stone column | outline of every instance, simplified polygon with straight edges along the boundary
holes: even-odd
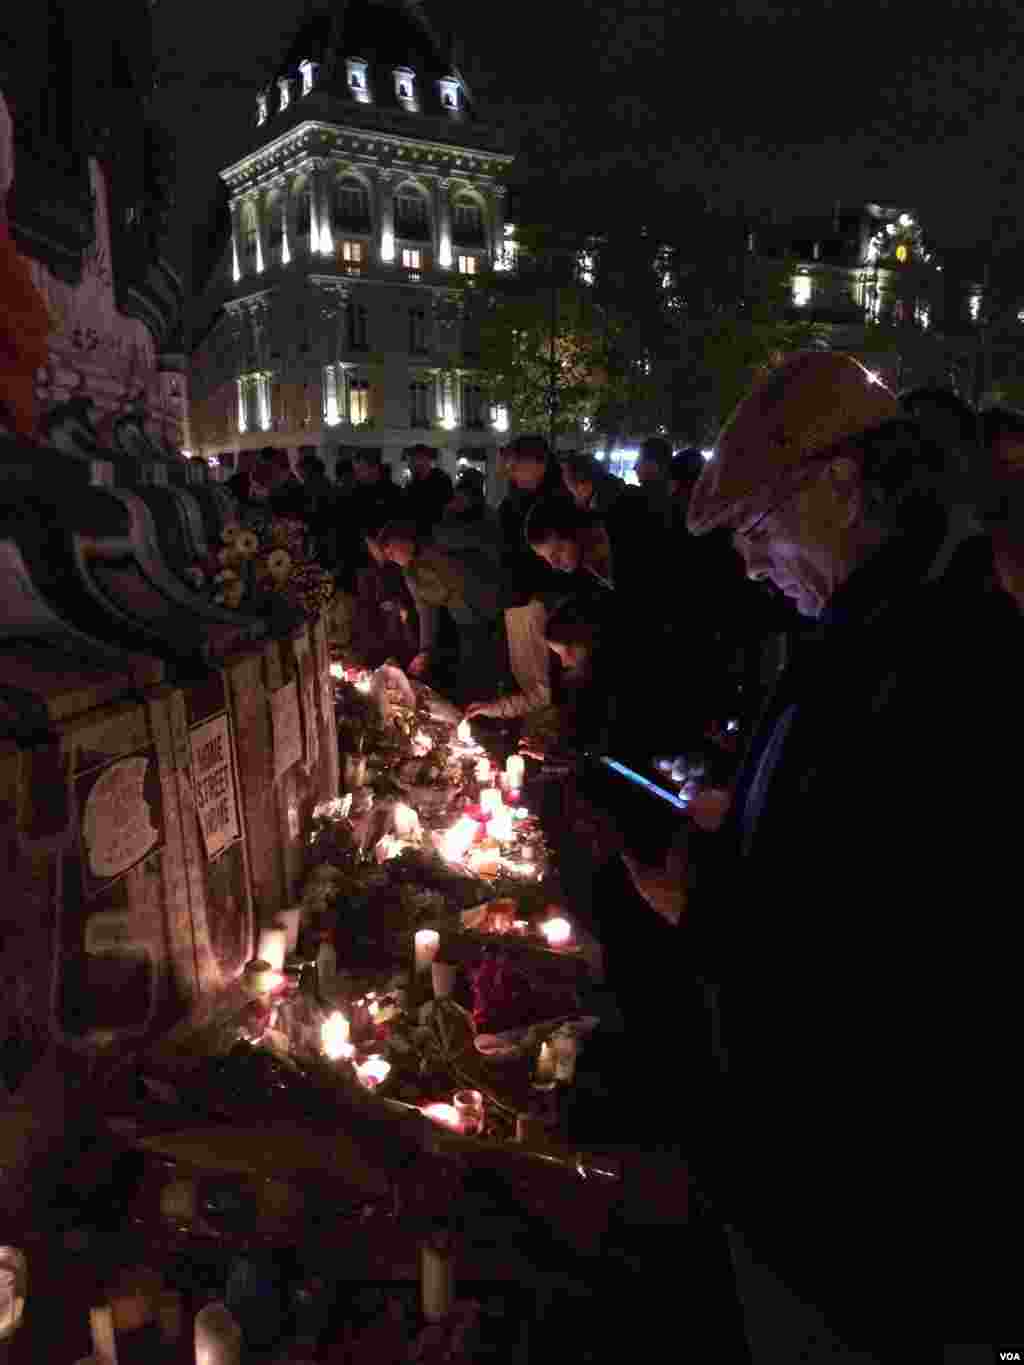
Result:
[[[237,283],[241,279],[242,245],[241,198],[235,198],[231,204],[232,242],[232,280]]]
[[[313,162],[312,180],[314,195],[313,200],[314,206],[313,223],[314,233],[313,250],[315,254],[332,256],[334,251],[328,178],[329,163],[321,158]]]
[[[451,270],[453,263],[453,248],[452,244],[450,182],[448,178],[443,177],[438,179],[435,189],[436,261],[440,269]]]
[[[263,273],[269,263],[269,230],[267,196],[263,189],[253,192],[252,201],[256,216],[257,232],[256,268],[258,273]]]
[[[392,182],[395,172],[389,168],[380,168],[377,177],[378,198],[379,256],[382,263],[393,264],[395,259],[394,203],[394,191]]]
[[[504,251],[505,199],[507,191],[505,186],[497,185],[493,187],[490,199],[490,204],[492,255],[492,265],[496,265],[500,260]]]

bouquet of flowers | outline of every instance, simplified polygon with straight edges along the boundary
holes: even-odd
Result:
[[[185,570],[186,581],[197,591],[212,589],[214,603],[229,608],[257,608],[261,598],[278,593],[295,609],[307,615],[316,615],[330,603],[335,591],[333,576],[307,554],[305,525],[301,522],[279,517],[268,522],[250,525],[230,524],[224,527],[222,534],[223,547],[203,563],[195,563]]]

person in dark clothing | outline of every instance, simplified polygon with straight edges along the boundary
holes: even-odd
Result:
[[[528,545],[551,569],[560,574],[574,574],[581,571],[591,574],[609,588],[614,585],[614,564],[609,537],[601,522],[562,497],[539,499],[533,504],[525,520],[524,533]]]
[[[342,545],[341,585],[351,592],[359,571],[369,566],[368,552],[359,531],[375,522],[380,525],[401,515],[403,493],[393,481],[390,466],[385,465],[378,450],[366,449],[358,452],[353,458],[354,488],[338,509],[344,538]]]
[[[352,650],[367,667],[375,667],[392,659],[405,670],[419,652],[419,627],[416,608],[400,568],[389,561],[380,542],[380,532],[388,522],[379,513],[358,531],[366,549],[367,563],[356,572],[352,632]]]
[[[672,458],[669,469],[669,495],[674,500],[681,498],[688,505],[689,495],[703,471],[705,461],[701,451],[694,446],[681,451]]]
[[[667,486],[669,480],[672,460],[672,451],[670,443],[662,437],[649,437],[642,442],[635,468],[637,479],[643,488],[654,484]]]
[[[691,852],[691,879],[676,888],[685,911],[687,949],[706,1005],[706,1069],[694,1057],[690,1154],[694,1182],[728,1231],[753,1361],[884,1363],[948,1342],[998,1339],[1019,1314],[1019,1259],[1010,1244],[1024,1196],[1015,1141],[990,1116],[1016,1060],[1016,948],[1004,898],[1016,875],[1015,804],[1000,797],[1024,753],[1013,658],[1020,626],[1006,599],[969,569],[931,577],[949,528],[941,491],[945,459],[858,361],[833,352],[793,355],[754,389],[729,421],[690,502],[692,532],[730,527],[752,578],[770,581],[808,621],[744,761],[723,827]],[[980,739],[977,718],[985,713],[998,725],[998,743]],[[652,905],[669,884],[636,876]]]
[[[468,468],[462,470],[457,476],[452,497],[445,509],[443,521],[450,523],[454,522],[467,524],[484,520],[488,514],[485,487],[485,476],[482,471],[474,468]],[[495,517],[495,527],[497,532],[497,521]]]
[[[307,454],[299,461],[305,505],[305,518],[316,557],[321,564],[330,569],[335,564],[339,556],[338,534],[340,524],[338,514],[338,497],[336,487],[327,477],[324,462],[315,455]]]
[[[612,508],[625,492],[626,486],[622,481],[609,474],[593,455],[574,453],[565,458],[562,467],[563,478],[567,492],[580,510],[591,513],[603,521]]]
[[[353,490],[355,483],[353,461],[348,458],[337,459],[334,476],[336,490],[339,497],[347,497]]]
[[[449,475],[436,466],[437,450],[424,444],[416,444],[406,449],[405,457],[411,473],[411,478],[404,491],[404,515],[414,522],[422,535],[428,535],[442,516],[453,495],[453,484]]]
[[[525,541],[524,532],[525,520],[533,504],[542,497],[566,496],[560,470],[543,436],[525,435],[517,438],[506,450],[504,463],[506,475],[511,486],[499,509],[503,546],[503,582],[505,607],[522,607],[534,598],[562,591],[550,568],[531,552]]]

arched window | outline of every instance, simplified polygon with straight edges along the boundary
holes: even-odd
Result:
[[[429,240],[429,218],[426,197],[416,185],[407,184],[399,188],[395,196],[395,229],[397,237],[411,240],[424,241]]]
[[[484,245],[484,216],[481,204],[475,197],[467,193],[463,193],[456,197],[453,207],[453,239],[457,245]]]
[[[370,232],[371,228],[370,199],[366,186],[359,180],[351,175],[338,180],[335,197],[335,213],[337,225],[357,232]]]

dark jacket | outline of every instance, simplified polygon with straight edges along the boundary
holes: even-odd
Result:
[[[372,484],[356,484],[352,490],[337,506],[336,517],[339,524],[344,580],[352,584],[356,571],[369,566],[370,560],[364,543],[363,534],[367,525],[379,519],[399,519],[403,513],[402,491],[391,479],[389,470],[385,470],[380,480]]]
[[[997,1114],[1019,1051],[1017,915],[1006,895],[1019,876],[1019,833],[1015,793],[1024,745],[1018,696],[1020,617],[984,570],[984,547],[967,545],[940,583],[922,581],[938,547],[934,537],[891,544],[842,585],[818,625],[804,631],[741,770],[729,824],[699,854],[686,937],[705,994],[709,1071],[694,1069],[692,1167],[719,1218],[737,1229],[755,1257],[797,1297],[818,1307],[841,1339],[897,1360],[900,1326],[939,1342],[992,1338],[999,1316],[975,1318],[1018,1261],[1002,1258],[995,1208],[1020,1210],[1020,1161]]]
[[[453,497],[453,484],[449,475],[439,468],[433,468],[425,479],[412,478],[404,490],[404,505],[403,516],[415,522],[421,535],[429,535],[435,524],[441,520],[446,507]]]
[[[541,486],[534,492],[528,493],[512,488],[499,506],[499,521],[502,537],[503,607],[523,606],[533,598],[559,593],[559,577],[528,546],[525,539],[525,520],[532,506],[542,498],[554,496],[568,497],[557,465],[552,459]]]

